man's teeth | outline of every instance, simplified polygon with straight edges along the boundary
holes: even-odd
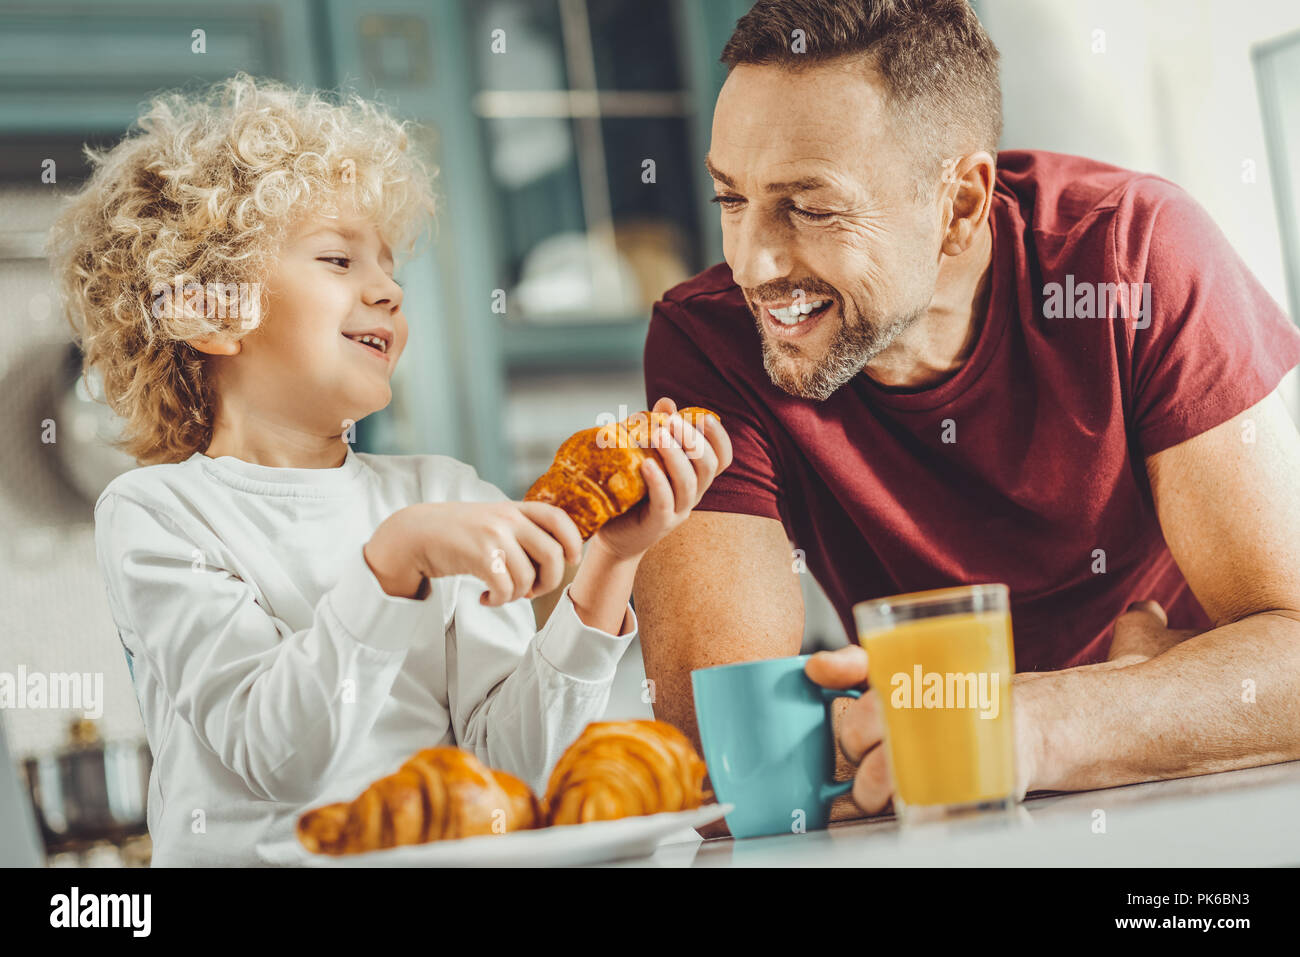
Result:
[[[385,353],[387,348],[386,343],[383,339],[372,335],[367,334],[360,336],[347,336],[355,341],[370,345]]]
[[[789,306],[777,309],[768,309],[769,314],[775,319],[783,324],[790,325],[796,324],[802,321],[810,314],[825,305],[830,300],[819,300],[810,302],[793,303]]]

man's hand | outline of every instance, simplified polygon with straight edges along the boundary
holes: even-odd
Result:
[[[1107,661],[1063,670],[1071,672],[1106,670],[1127,667],[1148,661],[1200,632],[1193,629],[1169,629],[1166,612],[1158,602],[1149,599],[1130,603],[1126,611],[1117,618],[1112,628],[1112,639]],[[1014,682],[1028,681],[1048,675],[1059,675],[1062,671],[1047,672],[1022,672],[1014,676]]]
[[[1132,602],[1126,611],[1117,618],[1113,628],[1112,641],[1107,661],[1120,667],[1140,663],[1155,657],[1183,641],[1200,633],[1193,629],[1169,629],[1167,614],[1160,604],[1152,600]]]
[[[883,812],[892,801],[893,782],[883,741],[884,721],[880,699],[875,690],[867,690],[867,652],[860,645],[849,645],[835,651],[819,651],[805,664],[805,672],[812,681],[825,687],[840,689],[851,688],[864,689],[864,693],[844,710],[838,730],[838,741],[847,758],[858,764],[852,795],[854,801],[867,815]],[[1022,800],[1033,776],[1036,763],[1035,734],[1037,729],[1016,710],[1016,690],[1013,683],[1013,720],[1015,731],[1017,782],[1016,800]]]
[[[846,757],[857,765],[852,796],[858,807],[867,814],[881,813],[891,804],[893,785],[883,740],[883,716],[878,695],[867,687],[867,653],[860,645],[850,645],[832,652],[822,651],[812,655],[805,667],[806,675],[819,686],[838,689],[856,688],[865,691],[860,699],[851,701],[842,713],[837,731],[839,744]],[[1166,613],[1156,601],[1147,600],[1132,603],[1115,621],[1109,658],[1106,662],[1067,670],[1078,671],[1121,668],[1145,662],[1198,633],[1191,629],[1169,629]],[[1017,753],[1017,800],[1021,800],[1032,786],[1039,748],[1047,744],[1030,708],[1022,708],[1027,690],[1022,683],[1050,674],[1059,676],[1062,672],[1027,672],[1013,676],[1013,715]]]
[[[881,813],[889,805],[892,797],[892,779],[883,742],[883,720],[878,699],[874,692],[867,689],[867,653],[860,645],[849,645],[835,651],[820,651],[811,656],[805,666],[805,672],[812,681],[824,687],[844,690],[852,688],[864,691],[860,698],[850,701],[842,712],[838,728],[838,742],[845,756],[857,765],[852,796],[859,808],[867,814]]]

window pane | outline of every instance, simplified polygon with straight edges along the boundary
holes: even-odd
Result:
[[[675,12],[676,4],[673,0],[588,0],[587,7],[598,88],[604,90],[677,90],[685,87],[679,62]],[[709,2],[709,0],[688,0],[688,2]]]
[[[526,253],[541,240],[557,232],[585,229],[581,190],[571,121],[557,117],[484,120],[490,170],[495,186],[495,198],[501,221],[499,243],[507,276],[516,277]]]
[[[471,56],[477,64],[478,87],[483,90],[564,90],[569,85],[557,0],[468,0]],[[494,52],[494,41],[504,45],[504,52]]]
[[[602,121],[612,212],[616,224],[635,222],[654,224],[657,231],[672,232],[683,279],[702,268],[698,239],[699,215],[692,158],[689,151],[690,129],[685,118],[606,118]],[[653,183],[644,182],[651,171],[646,161],[653,161]]]

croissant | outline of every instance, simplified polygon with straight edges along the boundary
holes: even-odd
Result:
[[[548,825],[564,825],[697,808],[708,795],[701,790],[706,766],[686,737],[672,725],[655,719],[617,722],[591,722],[577,740],[564,752],[550,776],[544,801]]]
[[[640,412],[621,422],[579,431],[561,445],[551,466],[532,486],[524,496],[524,500],[545,502],[560,507],[573,519],[585,541],[605,523],[629,510],[649,493],[641,472],[641,463],[651,455],[662,465],[662,457],[650,445],[651,429],[666,425],[670,416],[664,413]],[[698,407],[687,407],[678,411],[693,426],[704,416],[719,418],[715,412]]]
[[[299,841],[311,852],[340,855],[422,843],[535,828],[542,825],[541,807],[526,784],[510,774],[484,766],[472,753],[453,747],[437,747],[419,751],[395,773],[376,781],[354,800],[316,808],[301,815],[296,828]]]

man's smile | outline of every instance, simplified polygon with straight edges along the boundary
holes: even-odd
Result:
[[[835,301],[829,298],[821,297],[796,300],[758,302],[754,307],[762,319],[763,326],[769,335],[782,340],[791,340],[805,337],[821,326],[826,318],[836,312]]]

